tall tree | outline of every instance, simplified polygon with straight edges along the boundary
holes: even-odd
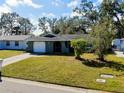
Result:
[[[50,18],[52,19],[48,18],[47,22],[48,22],[52,33],[57,34],[58,34],[58,30],[56,26],[57,24],[57,18]]]
[[[93,29],[91,29],[95,31],[91,32],[92,37],[94,38],[93,42],[94,50],[95,48],[95,53],[98,55],[99,59],[103,61],[104,60],[104,56],[105,56],[109,48],[111,48],[111,43],[115,35],[115,29],[112,23],[112,20],[110,18],[106,17],[105,17],[99,21],[99,23],[94,26],[93,25]]]
[[[19,19],[20,29],[22,32],[22,34],[27,35],[25,34],[29,34],[32,30],[32,29],[34,26],[33,25],[28,18],[26,18],[20,17]]]
[[[67,24],[66,20],[67,22],[67,17],[61,17],[57,22],[56,26],[58,29],[60,34],[65,34],[66,32]]]
[[[13,35],[25,34],[29,34],[30,33],[33,26],[31,22],[29,22],[31,21],[26,18],[21,17],[16,13],[5,13],[3,14],[2,15],[0,19],[0,22],[1,26],[0,24],[1,33],[4,35],[10,35],[15,34]]]
[[[103,1],[100,8],[100,16],[103,16],[101,17],[107,16],[112,18],[114,22],[113,24],[114,24],[117,30],[117,37],[121,38],[124,37],[124,25],[121,20],[122,20],[122,18],[124,15],[124,1],[122,0],[103,0]]]
[[[39,20],[39,24],[38,24],[40,29],[45,33],[49,33],[48,29],[48,25],[45,24],[48,24],[48,20],[50,20],[46,17],[41,17],[43,18],[39,18],[38,22]]]
[[[123,23],[124,17],[123,18],[124,14],[124,0],[103,0],[101,4],[97,5],[94,5],[92,1],[90,0],[82,0],[81,3],[80,7],[73,10],[76,11],[81,14],[82,14],[82,19],[86,21],[87,27],[88,28],[93,27],[91,26],[98,24],[101,19],[107,16],[107,17],[111,18],[111,21],[112,19],[114,25],[116,28],[117,33],[116,36],[120,38],[124,37],[124,21]]]
[[[87,23],[80,18],[78,17],[69,18],[65,17],[58,18],[60,19],[55,18],[51,19],[50,18],[42,17],[43,18],[39,18],[39,25],[40,29],[46,33],[50,32],[48,30],[47,32],[48,26],[45,25],[48,24],[49,24],[50,29],[52,33],[57,34],[72,34],[81,33],[85,33],[86,35],[87,31],[86,33],[86,28],[85,23]]]
[[[91,27],[91,26],[96,24],[99,20],[99,10],[97,5],[94,5],[92,1],[86,0],[82,0],[79,8],[75,8],[74,11],[79,13],[82,14],[82,18],[86,23],[86,25],[84,25],[88,28]]]
[[[64,17],[60,17],[62,18],[58,19],[58,21],[57,21],[55,26],[57,29],[59,34],[74,34],[79,33],[77,34],[82,33],[86,33],[84,34],[88,33],[86,31],[85,24],[85,20],[84,22],[81,18],[77,17],[70,18]]]
[[[18,16],[19,18],[19,15],[15,13],[6,13],[2,14],[0,21],[0,22],[2,25],[1,26],[1,30],[2,28],[4,32],[3,33],[3,34],[7,35],[5,34],[10,34],[11,35],[13,30],[14,24],[15,21]]]

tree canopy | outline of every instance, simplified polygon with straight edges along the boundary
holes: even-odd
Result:
[[[79,17],[70,18],[64,17],[58,18],[60,19],[55,18],[51,19],[46,17],[43,17],[39,18],[39,28],[43,31],[45,32],[43,33],[49,33],[50,32],[56,34],[71,34],[82,33],[86,33],[84,34],[88,33],[86,31],[86,27],[84,26],[85,24],[85,20],[84,22],[81,18],[80,20]],[[48,31],[48,26],[49,25],[51,31]],[[47,25],[45,24],[49,24]]]
[[[100,60],[104,60],[104,56],[107,54],[109,49],[111,49],[111,43],[114,38],[116,33],[115,34],[115,29],[113,25],[111,20],[109,18],[105,18],[100,21],[99,22],[97,25],[93,26],[93,32],[91,32],[91,36],[94,37],[93,41],[93,45],[95,52],[98,56]]]
[[[0,26],[1,34],[4,35],[14,35],[12,34],[17,35],[23,34],[26,35],[30,33],[33,27],[33,25],[30,21],[29,19],[25,18],[24,18],[20,16],[16,13],[15,12],[13,13],[3,13],[0,18]]]

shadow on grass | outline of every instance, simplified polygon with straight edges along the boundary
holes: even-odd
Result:
[[[42,55],[55,56],[74,56],[74,53],[32,53],[30,54],[37,55]]]
[[[101,61],[96,59],[96,60],[83,59],[79,60],[83,63],[82,64],[92,67],[96,67],[99,68],[104,67],[108,67],[118,71],[124,71],[124,65],[113,61]]]

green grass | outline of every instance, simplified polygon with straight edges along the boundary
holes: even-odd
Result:
[[[120,92],[124,93],[124,72],[120,70],[118,71],[112,68],[106,67],[91,67],[84,64],[81,61],[75,60],[73,56],[47,56],[45,57],[35,57],[29,58],[25,60],[7,66],[3,68],[3,75],[6,76],[12,77],[25,79],[43,82],[47,82],[52,83],[66,85],[72,86],[83,87],[87,88],[103,90],[110,91]],[[112,79],[105,79],[108,81],[104,84],[98,83],[96,83],[96,79],[99,78],[101,73],[109,74],[113,74],[115,77]],[[123,65],[124,63],[124,58],[118,58],[114,55],[109,55],[105,57],[109,61],[115,61]],[[98,57],[93,54],[85,54],[81,57],[84,57],[88,59],[96,59],[94,58]]]
[[[10,50],[0,50],[0,58],[4,58],[2,59],[14,56],[21,54],[25,53],[24,52],[24,51],[11,50]]]

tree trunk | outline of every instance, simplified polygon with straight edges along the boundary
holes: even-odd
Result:
[[[99,59],[100,61],[104,61],[104,55],[99,55]]]
[[[24,28],[25,28],[24,34],[26,35],[27,34],[27,30],[26,23]]]
[[[82,60],[82,59],[79,52],[80,50],[75,49],[74,52],[75,50],[75,59]]]
[[[81,57],[80,56],[76,56],[75,59],[80,59]]]

